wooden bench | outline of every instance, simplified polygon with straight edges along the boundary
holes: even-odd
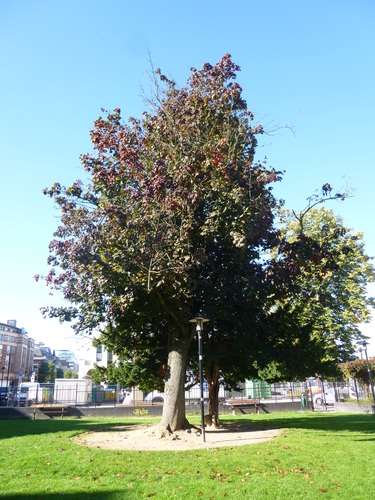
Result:
[[[233,415],[235,415],[237,409],[240,413],[245,414],[247,414],[246,409],[253,408],[254,408],[257,414],[259,414],[259,412],[260,408],[264,409],[264,404],[260,403],[259,400],[255,399],[232,399],[227,401],[227,405],[229,405],[233,411]]]
[[[58,417],[63,418],[64,416],[67,412],[67,405],[61,404],[36,404],[31,406],[34,410],[33,414],[33,418],[35,421],[37,410],[38,410],[45,415],[51,418]]]

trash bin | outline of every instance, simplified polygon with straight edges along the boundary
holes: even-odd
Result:
[[[306,392],[302,392],[300,398],[301,396],[301,410],[306,409],[308,406],[308,397]]]

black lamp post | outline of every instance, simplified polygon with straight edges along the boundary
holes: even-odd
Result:
[[[196,330],[198,338],[199,363],[200,394],[201,414],[202,435],[203,441],[205,443],[205,433],[204,410],[204,404],[203,383],[202,358],[202,340],[203,324],[210,321],[202,316],[197,316],[188,322],[196,324]]]
[[[367,366],[369,380],[369,384],[371,388],[373,400],[373,404],[374,412],[375,414],[375,399],[374,388],[372,380],[371,370],[370,368],[367,350],[367,344],[368,343],[364,342],[360,344],[362,345],[364,349],[366,362]]]

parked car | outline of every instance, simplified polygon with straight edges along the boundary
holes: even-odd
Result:
[[[344,399],[348,398],[353,399],[357,399],[357,392],[355,388],[349,387],[341,387],[343,388],[339,388],[339,393]],[[362,400],[365,396],[365,392],[361,389],[359,389],[358,393],[358,397]]]
[[[147,395],[144,400],[146,402],[153,402],[151,403],[160,402],[164,402],[164,393],[162,393],[158,391],[153,391],[148,394]]]

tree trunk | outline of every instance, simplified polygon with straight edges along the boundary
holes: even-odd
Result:
[[[206,418],[206,423],[216,428],[220,426],[219,417],[219,364],[215,361],[213,361],[210,367],[205,369],[206,378],[209,388],[209,407],[208,418]]]
[[[186,418],[185,407],[185,386],[187,359],[187,354],[190,342],[188,339],[181,339],[178,332],[174,331],[170,333],[169,344],[167,376],[165,384],[165,395],[162,418],[160,425],[161,434],[187,428],[189,424]]]

